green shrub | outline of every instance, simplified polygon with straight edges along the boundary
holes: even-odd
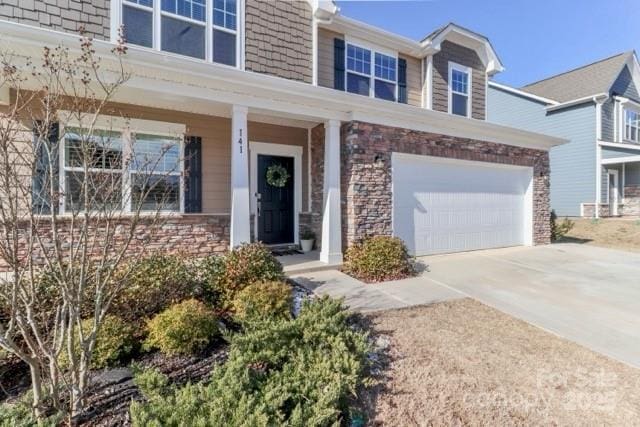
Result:
[[[163,310],[173,304],[193,297],[196,285],[194,276],[186,261],[182,256],[156,254],[149,257],[134,261],[120,269],[116,280],[125,280],[126,284],[113,303],[112,312],[128,320],[138,322]]]
[[[284,282],[278,281],[270,281],[251,284],[238,292],[233,301],[233,308],[235,316],[240,322],[246,322],[259,321],[270,318],[287,318],[291,316],[292,300],[292,290],[290,285]]]
[[[148,322],[148,335],[144,345],[147,349],[156,348],[165,354],[171,355],[182,354],[193,354],[205,348],[214,336],[218,335],[217,319],[214,313],[201,302],[194,299],[190,299],[170,307],[156,316]]]
[[[97,334],[95,346],[92,354],[91,365],[92,369],[100,369],[115,365],[131,354],[136,345],[134,337],[134,328],[122,319],[116,316],[111,315],[107,315],[103,320]],[[62,369],[69,368],[68,352],[64,349],[60,354],[58,362]],[[83,333],[87,336],[93,327],[93,319],[86,319],[81,322]],[[76,341],[74,344],[75,355],[79,355],[80,350],[76,332]]]
[[[238,292],[250,284],[263,281],[275,281],[283,279],[283,271],[282,266],[267,248],[261,242],[242,245],[226,253],[223,258],[224,264],[220,273],[217,277],[211,276],[209,285],[212,290],[218,294],[220,302],[223,308],[228,309],[232,308],[233,300]]]
[[[4,402],[0,404],[0,427],[30,427],[34,426],[51,427],[62,425],[64,418],[62,413],[57,413],[47,416],[38,422],[33,413],[32,406],[32,392],[28,391],[15,402],[9,403]]]
[[[561,223],[558,223],[556,214],[553,209],[550,216],[551,226],[551,238],[553,242],[559,240],[565,236],[572,230],[575,225],[575,222],[565,217]]]
[[[202,284],[202,298],[208,303],[213,306],[219,305],[221,296],[220,295],[220,284],[224,275],[225,267],[225,257],[222,255],[211,255],[196,261],[194,269],[198,278],[198,282]]]
[[[245,333],[232,336],[228,362],[214,370],[209,384],[192,384],[182,387],[167,387],[163,375],[156,372],[143,379],[146,403],[134,402],[131,406],[131,418],[134,426],[176,426],[183,425],[236,426],[244,425],[257,426],[285,425],[296,426],[326,426],[344,423],[349,398],[355,394],[365,379],[366,357],[368,347],[366,334],[356,331],[349,326],[348,314],[339,302],[325,297],[304,303],[298,319],[273,319],[260,323]],[[160,384],[155,389],[148,384]]]
[[[366,282],[378,282],[405,278],[414,275],[415,271],[406,247],[400,238],[385,236],[377,236],[368,238],[361,242],[355,244],[346,251],[343,271],[350,275]]]

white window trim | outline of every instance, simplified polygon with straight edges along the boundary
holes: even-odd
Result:
[[[185,186],[184,177],[184,137],[186,133],[186,125],[137,119],[128,119],[112,116],[100,116],[95,121],[94,130],[99,131],[104,131],[120,133],[123,145],[123,156],[129,150],[133,141],[132,136],[137,133],[174,138],[179,142],[179,169],[165,174],[180,177],[179,190],[179,211],[163,210],[159,212],[174,214],[184,214],[184,190]],[[89,172],[106,173],[120,173],[123,177],[122,200],[124,204],[122,208],[123,213],[131,213],[131,175],[137,171],[126,169],[124,163],[121,169],[112,169],[90,168]],[[59,188],[65,189],[66,172],[84,172],[83,168],[66,166],[66,144],[67,140],[66,136],[60,139],[58,178]],[[66,111],[59,111],[58,116],[68,128],[83,127],[77,120],[74,113]],[[66,204],[65,191],[61,191],[61,195],[58,206],[60,215],[66,215]],[[61,135],[66,135],[65,127],[60,128]],[[140,214],[145,215],[144,210]]]
[[[472,68],[450,61],[449,60],[448,67],[448,113],[452,115],[452,96],[454,92],[452,85],[452,74],[453,70],[459,71],[468,74],[468,86],[467,84],[468,93],[464,94],[460,92],[456,92],[456,94],[465,95],[467,96],[467,113],[466,117],[471,119],[472,115]]]
[[[118,31],[123,21],[122,12],[123,5],[147,11],[153,14],[152,22],[153,26],[152,39],[153,40],[151,48],[136,45],[137,48],[154,50],[162,53],[168,55],[193,59],[231,68],[237,68],[244,69],[244,49],[245,45],[244,28],[245,24],[244,17],[244,10],[245,4],[244,0],[237,0],[236,21],[236,29],[233,30],[213,24],[213,0],[206,0],[205,9],[206,16],[204,22],[180,15],[161,10],[161,0],[154,0],[152,8],[145,6],[126,0],[111,0],[111,29],[110,34],[112,43],[115,43],[118,37]],[[164,16],[184,21],[195,25],[199,25],[205,27],[205,58],[203,59],[161,50],[161,18]],[[213,62],[213,30],[223,31],[231,34],[235,34],[236,38],[236,65],[232,66],[225,64]]]
[[[623,142],[632,143],[636,144],[640,143],[640,108],[639,108],[628,103],[625,103],[622,107],[622,119],[621,138]],[[627,129],[626,118],[626,112],[629,111],[636,113],[638,116],[639,122],[635,129],[637,129],[636,134],[637,139],[635,140],[627,138],[627,134],[626,129]]]
[[[345,40],[344,58],[345,70],[345,92],[352,93],[348,91],[348,73],[369,78],[369,97],[385,101],[389,101],[375,96],[375,80],[379,80],[383,82],[395,84],[394,96],[395,100],[391,102],[398,102],[398,95],[399,87],[398,83],[399,71],[399,58],[398,53],[379,47],[357,39],[347,38]],[[370,68],[370,74],[366,74],[351,70],[348,69],[348,47],[349,45],[369,51],[371,55]],[[390,57],[395,58],[396,66],[396,80],[394,81],[375,76],[375,57],[376,53]]]

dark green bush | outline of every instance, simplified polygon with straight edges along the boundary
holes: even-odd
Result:
[[[233,309],[235,318],[243,323],[247,322],[260,321],[270,318],[287,318],[291,316],[292,300],[292,290],[290,285],[285,282],[279,281],[270,281],[251,284],[238,292],[233,301]]]
[[[35,426],[50,427],[54,427],[62,425],[64,418],[62,413],[58,413],[48,416],[44,419],[39,421],[34,417],[32,406],[32,394],[29,390],[15,402],[8,403],[6,402],[0,403],[0,427],[31,427]]]
[[[114,365],[123,360],[132,353],[136,345],[134,337],[134,328],[122,319],[112,315],[106,315],[97,334],[96,343],[92,354],[91,365],[92,369],[100,369]],[[69,364],[68,353],[65,348],[60,354],[58,362],[62,369],[66,369]],[[84,333],[88,335],[93,327],[93,319],[86,319],[82,321],[82,329]],[[78,342],[74,342],[74,350],[77,356],[80,351]]]
[[[562,222],[558,223],[558,219],[557,215],[553,209],[550,216],[551,226],[551,237],[552,241],[556,241],[562,238],[568,234],[572,230],[575,225],[575,222],[565,217]]]
[[[196,280],[190,267],[182,256],[157,254],[135,261],[131,264],[121,267],[116,280],[124,280],[126,284],[115,300],[111,311],[127,320],[138,322],[159,312],[173,304],[193,297],[196,290]]]
[[[228,362],[213,371],[211,381],[207,384],[188,385],[184,387],[167,387],[163,374],[149,373],[143,380],[146,403],[133,402],[131,406],[131,417],[134,426],[169,426],[192,425],[225,426],[269,426],[273,425],[308,426],[320,426],[339,425],[344,422],[349,398],[355,395],[365,378],[365,366],[368,347],[366,334],[356,331],[349,326],[348,314],[339,302],[325,297],[304,303],[298,318],[265,321],[244,333],[232,337]]]
[[[267,248],[261,243],[243,244],[226,253],[223,258],[223,265],[220,272],[218,261],[213,262],[211,270],[214,273],[219,271],[219,275],[209,274],[209,288],[218,295],[221,306],[226,309],[232,308],[233,299],[240,290],[253,283],[265,281],[275,281],[283,279],[283,271],[282,266]]]
[[[378,282],[405,278],[414,275],[415,271],[406,247],[400,238],[385,236],[377,236],[368,238],[361,242],[355,244],[348,249],[345,254],[345,262],[343,268],[344,272],[354,277],[367,282]]]
[[[205,348],[214,337],[218,334],[217,319],[214,313],[201,302],[194,299],[190,299],[170,307],[156,316],[148,322],[148,335],[144,345],[147,349],[158,348],[162,353],[171,355],[182,354],[193,354]]]

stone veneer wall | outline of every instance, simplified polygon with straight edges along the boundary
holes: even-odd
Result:
[[[319,250],[321,246],[323,201],[324,187],[324,143],[325,133],[323,125],[319,125],[312,129],[311,134],[310,158],[311,160],[311,201],[310,212],[307,216],[307,221],[304,225],[316,234],[316,246]]]
[[[245,37],[245,66],[246,70],[272,75],[288,79],[311,83],[313,71],[312,10],[309,2],[302,0],[247,0],[245,7],[246,28]]]
[[[622,212],[623,216],[640,216],[640,186],[636,185],[629,185],[624,187],[624,201],[623,208]]]
[[[343,130],[341,149],[341,187],[343,203],[343,245],[348,246],[359,239],[372,235],[392,235],[391,154],[395,152],[424,155],[533,167],[534,182],[533,195],[534,244],[550,244],[549,163],[549,152],[494,143],[384,126],[354,121],[343,125]]]
[[[4,19],[30,25],[67,32],[76,32],[83,25],[88,35],[97,39],[108,40],[110,35],[110,22],[109,18],[110,0],[1,0],[0,5],[0,19]]]
[[[209,215],[192,214],[169,217],[155,224],[141,218],[141,223],[137,226],[134,238],[130,245],[129,252],[133,257],[160,251],[167,253],[181,253],[195,257],[202,257],[212,253],[221,253],[227,250],[229,245],[230,215]],[[43,222],[41,234],[49,237],[50,245],[53,249],[52,237],[49,225]],[[62,240],[69,241],[70,229],[64,230],[65,221],[61,219]],[[7,263],[0,257],[0,271],[7,271]],[[35,251],[30,255],[42,261],[42,254]],[[124,235],[118,236],[117,230],[114,242],[123,241]],[[25,258],[29,256],[25,247],[20,256]],[[103,247],[96,247],[96,251],[101,251]]]

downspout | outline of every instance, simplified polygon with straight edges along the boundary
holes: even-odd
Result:
[[[600,143],[602,139],[602,104],[609,98],[607,94],[604,96],[594,96],[592,99],[596,107],[596,201],[594,209],[594,216],[597,220],[600,216],[600,208],[602,201],[602,149]]]

